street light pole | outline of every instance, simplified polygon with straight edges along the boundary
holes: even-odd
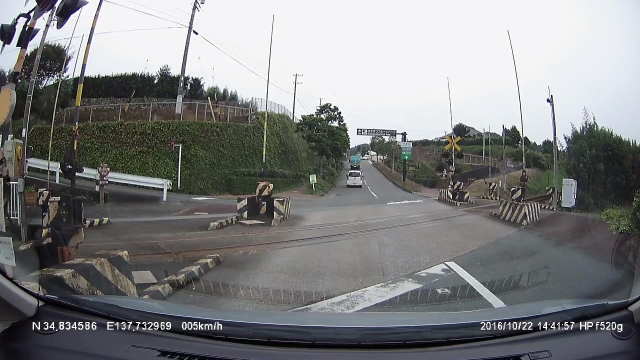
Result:
[[[521,132],[522,154],[522,170],[525,170],[526,166],[525,159],[525,155],[524,136],[525,138],[523,123],[523,119],[522,106],[520,90],[519,86],[519,82],[516,65],[515,57],[511,39],[509,31],[507,30],[510,47],[512,55],[517,88],[520,115],[521,125]]]
[[[555,109],[555,105],[553,96],[550,91],[550,88],[548,88],[549,96],[546,101],[550,104],[552,116],[553,140],[553,184],[554,188],[553,199],[553,207],[555,208],[557,204],[557,194],[558,190],[557,185],[558,187],[557,178],[557,143],[556,128]]]
[[[193,33],[193,24],[196,10],[200,10],[199,9],[200,0],[194,0],[186,41],[184,50],[182,63],[181,68],[181,72],[179,80],[178,92],[176,104],[176,108],[175,113],[182,118],[182,106],[184,94],[184,80],[189,47],[192,31]]]

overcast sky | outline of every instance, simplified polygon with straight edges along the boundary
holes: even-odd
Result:
[[[410,139],[433,138],[450,129],[446,76],[451,79],[454,121],[498,132],[502,124],[520,126],[516,86],[507,33],[509,28],[514,45],[523,102],[525,135],[537,142],[551,137],[550,109],[545,101],[549,85],[555,98],[559,134],[568,133],[572,123],[579,124],[584,105],[595,114],[600,124],[631,138],[640,139],[640,20],[640,2],[636,0],[606,1],[320,1],[207,1],[196,15],[195,29],[244,64],[266,77],[271,15],[275,13],[270,99],[291,108],[294,72],[303,73],[302,84],[298,88],[298,113],[312,113],[321,99],[341,107],[350,131],[352,145],[368,142],[368,138],[355,135],[355,128],[382,128],[408,132]],[[162,64],[168,64],[174,72],[179,73],[187,30],[171,22],[144,15],[116,5],[133,7],[182,24],[188,24],[192,0],[113,0],[104,2],[88,64],[88,74],[106,74],[143,71],[155,72]],[[213,83],[237,90],[242,97],[264,97],[267,83],[200,38],[193,36],[186,73],[202,77],[207,87]],[[7,23],[24,8],[24,0],[2,0],[0,6],[1,22]],[[76,36],[88,32],[98,0],[90,0],[81,15]],[[7,69],[15,62],[17,52],[12,45],[0,57],[0,67]],[[52,29],[48,37],[54,40],[70,36],[75,17],[61,30]],[[99,33],[133,29],[153,29],[142,31]],[[80,42],[79,38],[72,43],[72,49],[77,52]],[[36,47],[39,37],[30,44]]]

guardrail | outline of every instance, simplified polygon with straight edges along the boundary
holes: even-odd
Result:
[[[108,179],[110,183],[115,183],[138,186],[163,190],[163,201],[166,201],[167,197],[167,191],[172,188],[172,183],[170,180],[143,176],[133,175],[115,172],[110,172]],[[29,158],[27,161],[27,167],[29,167],[41,170],[54,172],[56,177],[56,183],[60,183],[60,175],[61,171],[59,162],[50,161],[49,167],[47,160],[45,160],[34,158]],[[84,167],[84,172],[76,174],[79,177],[94,180],[99,179],[99,175],[96,169]]]

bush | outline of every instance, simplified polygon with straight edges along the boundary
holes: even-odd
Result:
[[[100,122],[80,125],[79,161],[86,167],[96,168],[102,161],[108,163],[112,171],[168,179],[177,181],[177,152],[168,147],[171,141],[183,144],[181,191],[199,194],[232,193],[250,193],[254,191],[262,163],[262,144],[263,128],[260,123],[247,124],[163,121],[149,122]],[[270,115],[267,146],[266,179],[272,181],[277,192],[294,183],[300,183],[310,167],[312,156],[305,142],[294,130],[294,124],[286,116]],[[49,127],[37,126],[32,128],[29,139],[33,149],[34,157],[46,159],[48,150]],[[60,161],[65,150],[71,142],[71,126],[55,127],[52,149],[52,160]]]
[[[618,207],[614,207],[602,211],[601,216],[603,220],[609,224],[610,231],[617,233],[628,233],[637,232],[638,230],[634,225],[632,219],[632,211],[629,209]]]
[[[435,187],[439,183],[440,179],[432,167],[424,163],[420,163],[416,170],[412,180],[418,183],[428,187]]]

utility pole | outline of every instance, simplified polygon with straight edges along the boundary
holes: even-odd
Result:
[[[319,101],[319,107],[321,107],[323,102],[322,103],[322,98],[320,98]]]
[[[485,160],[485,141],[486,129],[483,128],[482,139],[482,163],[483,165],[486,163]]]
[[[550,104],[552,116],[553,140],[553,184],[554,188],[553,199],[553,207],[555,208],[557,204],[558,183],[557,180],[557,145],[556,128],[555,109],[555,105],[553,96],[550,91],[550,88],[548,88],[549,96],[546,101]]]
[[[182,117],[182,106],[184,94],[184,80],[189,47],[190,43],[191,35],[193,31],[193,24],[196,10],[200,10],[199,6],[201,0],[194,0],[186,41],[184,50],[180,76],[179,81],[178,92],[176,104],[176,115]]]
[[[507,170],[506,155],[505,157],[506,151],[506,146],[505,127],[503,123],[502,128],[502,151],[504,174],[504,182],[503,189],[507,190],[506,189],[507,183]]]
[[[407,169],[407,162],[406,157],[405,159],[403,155],[403,172],[402,177],[404,183],[406,181]],[[407,135],[406,131],[401,133],[402,137],[402,142],[406,142],[407,140]]]
[[[493,161],[492,156],[491,135],[491,129],[489,124],[488,142],[489,144],[489,176],[491,179],[492,169],[492,165]]]
[[[292,119],[295,123],[295,116],[296,98],[297,86],[298,84],[302,84],[301,82],[299,83],[298,81],[298,77],[302,77],[304,75],[302,74],[295,73],[294,76],[294,91],[293,98],[292,115]]]
[[[452,134],[451,135],[453,139],[455,135],[455,134],[453,130],[454,128],[453,126],[452,109],[451,97],[450,84],[449,78],[447,76],[448,92],[449,103],[450,113],[450,122],[451,130]],[[455,172],[455,146],[452,146],[452,162],[453,172]]]
[[[263,135],[263,147],[262,166],[261,173],[264,174],[264,170],[266,163],[266,148],[267,134],[268,112],[268,102],[270,77],[271,59],[272,50],[273,32],[274,27],[275,15],[272,15],[271,33],[270,38],[270,42],[268,62],[267,83],[266,90],[265,113],[265,117]]]
[[[516,81],[518,97],[521,125],[521,132],[522,154],[522,170],[524,171],[526,167],[525,157],[525,153],[524,138],[525,137],[523,124],[523,120],[522,107],[518,76],[517,71],[514,52],[510,35],[509,31],[507,30],[512,57],[513,62]]]

